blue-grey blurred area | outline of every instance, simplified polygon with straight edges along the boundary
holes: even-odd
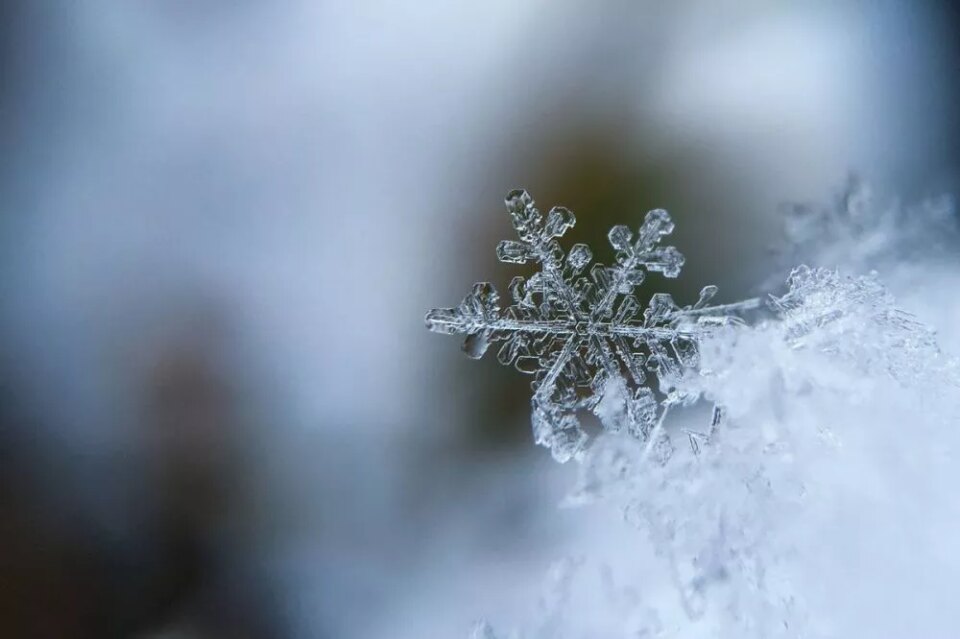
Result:
[[[605,231],[614,223],[636,225],[649,207],[668,208],[678,223],[674,242],[688,257],[683,280],[669,289],[682,297],[715,282],[726,302],[754,290],[780,231],[779,202],[831,198],[852,170],[904,198],[955,189],[960,163],[957,89],[959,14],[951,3],[692,1],[514,2],[355,2],[347,0],[8,0],[0,6],[0,135],[3,145],[0,203],[0,637],[464,637],[469,620],[510,602],[570,529],[576,513],[554,511],[570,474],[530,442],[527,380],[492,361],[468,362],[453,339],[427,334],[421,318],[430,307],[455,305],[474,281],[490,279],[503,291],[512,271],[495,262],[493,247],[511,231],[500,202],[508,189],[525,185],[542,205],[566,204],[579,215],[572,241],[589,241],[605,259]]]

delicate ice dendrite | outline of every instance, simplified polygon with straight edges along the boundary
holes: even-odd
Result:
[[[576,413],[582,409],[596,412],[610,431],[626,430],[640,439],[659,445],[657,426],[669,406],[693,399],[676,391],[677,383],[686,371],[698,365],[698,340],[714,327],[730,323],[733,313],[758,306],[757,300],[718,306],[707,305],[717,292],[716,286],[704,286],[695,305],[679,307],[669,294],[656,293],[644,310],[633,293],[651,272],[675,279],[679,274],[685,258],[674,246],[660,246],[661,239],[673,231],[674,225],[665,209],[650,210],[636,234],[622,224],[611,229],[608,238],[616,252],[613,266],[594,263],[590,247],[576,243],[565,255],[558,240],[576,221],[571,210],[554,206],[544,219],[526,190],[514,190],[504,200],[519,239],[501,241],[496,250],[500,261],[519,264],[538,262],[540,270],[530,278],[514,277],[509,287],[512,304],[501,309],[499,292],[489,282],[479,282],[457,307],[431,310],[426,316],[427,327],[434,332],[465,335],[464,350],[471,358],[480,358],[492,344],[499,343],[498,360],[534,377],[532,404],[532,425],[536,443],[549,447],[557,460],[566,461],[583,451],[587,439]],[[598,406],[605,394],[617,398],[618,410]],[[657,378],[659,394],[650,387],[649,377]]]

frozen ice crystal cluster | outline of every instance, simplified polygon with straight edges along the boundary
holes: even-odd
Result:
[[[685,258],[674,246],[661,246],[662,239],[673,231],[674,224],[666,210],[650,210],[635,235],[627,226],[614,226],[607,235],[616,257],[611,266],[593,262],[593,253],[586,244],[574,244],[565,255],[558,240],[575,224],[574,213],[563,207],[553,207],[544,218],[526,190],[514,190],[504,200],[519,239],[501,241],[496,252],[500,261],[517,264],[537,263],[541,269],[529,279],[516,275],[509,286],[511,305],[501,309],[499,294],[490,282],[479,282],[457,307],[431,310],[426,317],[427,327],[434,332],[465,335],[464,350],[470,357],[479,358],[494,344],[498,344],[498,361],[533,376],[532,423],[535,442],[549,448],[556,459],[564,462],[582,453],[587,439],[576,413],[592,409],[610,432],[624,431],[655,446],[661,456],[669,452],[657,426],[670,406],[692,402],[696,395],[677,391],[684,373],[698,366],[698,341],[713,329],[735,321],[735,313],[757,307],[758,300],[718,306],[708,304],[717,292],[716,286],[704,286],[695,305],[679,306],[669,294],[655,293],[643,309],[633,293],[653,272],[672,279],[679,275]],[[602,399],[617,397],[614,407]]]

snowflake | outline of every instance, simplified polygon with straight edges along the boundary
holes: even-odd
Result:
[[[533,376],[532,423],[536,443],[549,447],[557,461],[566,461],[584,451],[587,439],[576,413],[588,409],[599,417],[607,431],[626,431],[665,454],[669,446],[660,427],[670,406],[696,400],[676,387],[681,378],[698,364],[698,340],[711,329],[736,321],[732,313],[758,307],[758,299],[720,306],[707,306],[718,290],[714,285],[704,287],[696,304],[680,308],[669,294],[656,293],[644,310],[633,292],[653,271],[671,279],[678,276],[685,258],[674,246],[660,246],[661,239],[673,231],[674,225],[665,209],[649,210],[635,237],[627,226],[614,226],[607,236],[616,253],[614,266],[596,263],[586,272],[594,257],[588,245],[575,243],[565,255],[558,241],[576,222],[571,210],[554,206],[544,219],[526,190],[514,190],[504,200],[519,239],[501,241],[497,248],[498,259],[511,264],[539,263],[540,271],[529,278],[514,277],[509,287],[513,304],[501,310],[498,292],[490,282],[479,282],[457,307],[431,310],[426,316],[427,327],[434,332],[465,335],[464,350],[471,358],[480,358],[494,342],[502,342],[497,356],[501,363]],[[650,388],[649,376],[657,378],[658,389]]]

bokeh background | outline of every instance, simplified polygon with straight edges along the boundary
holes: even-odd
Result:
[[[707,282],[719,284],[723,301],[755,292],[766,277],[781,227],[781,202],[835,199],[852,171],[904,200],[955,190],[960,173],[959,14],[951,2],[646,2],[353,2],[346,0],[7,0],[0,5],[0,203],[0,637],[464,637],[471,620],[490,612],[518,615],[550,562],[569,539],[591,534],[582,514],[555,508],[572,474],[530,442],[527,380],[489,360],[466,361],[453,339],[427,334],[421,318],[430,307],[455,305],[474,281],[489,279],[503,289],[512,272],[495,261],[493,246],[511,232],[500,202],[508,189],[525,185],[545,208],[562,203],[578,213],[573,241],[587,241],[605,258],[605,232],[613,223],[638,224],[647,208],[667,207],[679,224],[673,241],[688,257],[683,278],[667,290],[688,298]]]

